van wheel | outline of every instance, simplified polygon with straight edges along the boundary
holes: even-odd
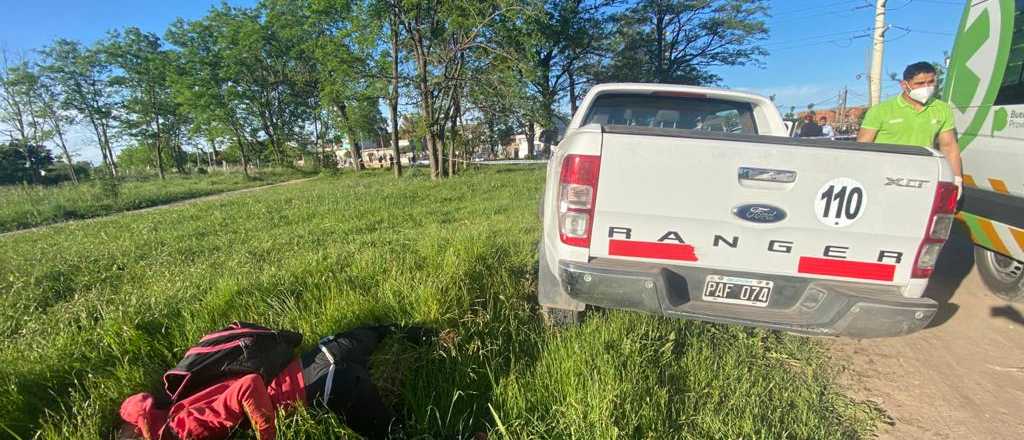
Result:
[[[1009,302],[1024,302],[1024,262],[1019,261],[979,246],[975,246],[975,261],[984,284],[988,287],[993,294]]]
[[[543,306],[541,311],[546,324],[552,327],[559,328],[567,327],[580,324],[583,319],[583,312],[574,310]]]

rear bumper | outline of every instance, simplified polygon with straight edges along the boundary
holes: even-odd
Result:
[[[609,308],[634,310],[674,317],[769,328],[811,335],[844,336],[859,338],[888,337],[910,334],[923,328],[934,318],[938,304],[929,298],[904,298],[897,287],[858,283],[817,280],[799,277],[777,276],[678,266],[668,266],[607,259],[596,259],[588,263],[559,261],[558,276],[563,292],[579,302]],[[776,284],[767,308],[704,301],[701,294],[705,278],[711,274],[770,280]]]

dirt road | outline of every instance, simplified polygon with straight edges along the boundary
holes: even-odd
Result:
[[[1024,439],[1024,304],[1010,305],[988,293],[973,267],[972,246],[963,227],[958,227],[940,259],[935,276],[929,286],[926,295],[940,302],[940,311],[928,329],[906,337],[877,340],[855,340],[837,339],[832,341],[834,359],[846,367],[840,381],[854,398],[873,402],[885,411],[889,420],[880,433],[881,439]]]

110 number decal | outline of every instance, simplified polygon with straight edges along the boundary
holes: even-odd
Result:
[[[838,178],[826,183],[818,192],[815,202],[815,210],[819,221],[827,225],[835,227],[845,227],[857,220],[862,214],[866,205],[866,194],[862,185],[853,179],[845,178]]]

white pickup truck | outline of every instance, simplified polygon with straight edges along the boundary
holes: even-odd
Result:
[[[805,334],[880,337],[908,334],[927,326],[937,310],[937,302],[921,296],[954,220],[958,192],[948,163],[938,152],[916,147],[788,138],[779,112],[768,99],[755,95],[719,89],[653,84],[606,84],[591,89],[550,159],[542,204],[543,234],[539,249],[538,300],[548,321],[559,324],[578,321],[587,305],[641,311],[675,317],[771,328]]]

